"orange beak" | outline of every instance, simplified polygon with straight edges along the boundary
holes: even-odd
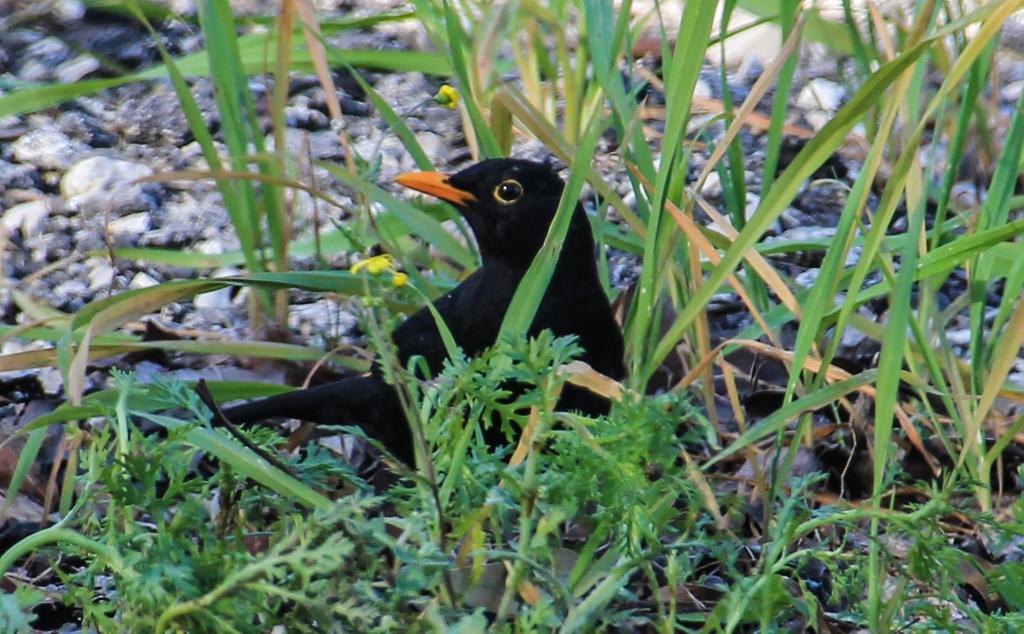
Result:
[[[410,172],[399,175],[395,180],[400,185],[438,198],[456,205],[464,206],[477,201],[476,197],[470,193],[452,186],[449,182],[448,176],[437,172]]]

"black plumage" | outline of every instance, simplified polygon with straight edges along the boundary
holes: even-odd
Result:
[[[556,211],[565,184],[548,165],[523,160],[497,159],[484,161],[449,176],[430,171],[400,175],[396,182],[452,203],[466,219],[475,236],[482,258],[482,266],[454,289],[433,302],[460,347],[472,357],[494,344],[506,311],[518,285],[541,246]],[[623,374],[623,339],[598,278],[591,227],[581,205],[577,205],[554,273],[528,333],[532,335],[549,328],[557,336],[576,335],[584,351],[582,359],[598,371],[618,380]],[[287,417],[324,424],[358,425],[402,460],[413,462],[411,435],[394,389],[376,370],[369,375],[350,378],[229,408],[224,414],[235,423],[248,423],[276,417]],[[425,359],[432,373],[440,371],[447,354],[431,313],[423,307],[391,332],[402,365],[417,354]],[[558,406],[596,415],[608,411],[608,402],[584,390],[567,385]],[[488,440],[498,442],[492,433]]]

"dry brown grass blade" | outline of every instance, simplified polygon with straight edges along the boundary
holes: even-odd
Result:
[[[285,5],[292,5],[298,13],[303,26],[303,30],[315,72],[325,92],[326,105],[332,119],[341,123],[343,116],[324,47],[322,43],[322,35],[316,18],[315,9],[311,0],[284,0]]]
[[[751,110],[742,113],[739,106],[732,109],[733,116],[740,125],[746,126],[757,132],[767,131],[771,124],[771,116]],[[709,114],[714,115],[726,113],[725,104],[719,99],[693,95],[692,100],[694,114]],[[803,139],[812,139],[816,132],[811,129],[786,123],[783,128],[785,134]],[[665,89],[663,81],[649,70],[641,66],[636,69],[637,74],[657,89],[663,93]],[[641,110],[641,117],[650,118],[664,119],[665,113],[665,108],[661,106],[643,106]]]
[[[894,412],[907,438],[926,460],[934,473],[938,474],[940,470],[939,462],[924,446],[921,438],[901,403],[894,403]],[[773,347],[753,340],[731,340],[731,343],[742,345],[761,354],[772,357],[784,363],[791,363],[793,356],[792,352]],[[836,382],[851,378],[851,374],[837,366],[829,365],[825,372],[826,379],[832,382]],[[819,373],[821,369],[821,363],[819,359],[807,358],[803,365],[803,369],[815,373]],[[872,385],[863,385],[857,390],[872,398],[877,398],[877,393]]]
[[[698,466],[690,455],[685,450],[681,450],[680,455],[684,460],[687,470],[687,476],[694,484],[700,492],[707,509],[715,519],[715,524],[719,530],[729,532],[728,522],[722,514],[714,492]]]
[[[508,463],[510,467],[516,467],[522,464],[530,450],[533,436],[539,421],[539,407],[533,406],[530,411],[527,422],[521,433],[515,450]]]
[[[12,353],[0,355],[0,372],[15,371],[44,367],[54,367],[57,363],[57,352],[53,347]],[[129,353],[139,348],[131,346],[104,346],[98,350],[90,350],[88,360],[93,360],[110,356]]]
[[[19,338],[22,333],[31,329],[42,326],[55,321],[66,319],[65,317],[52,317],[33,320],[13,327],[9,330],[0,336],[0,346],[5,343],[14,339]],[[8,355],[0,355],[1,360]]]
[[[780,302],[797,318],[802,317],[802,311],[795,297],[782,279],[768,261],[757,250],[751,250],[744,256],[747,262],[778,297]],[[728,239],[733,241],[738,237],[738,233],[732,225],[730,221],[694,191],[690,190],[692,197],[711,218],[716,225]],[[748,305],[757,320],[760,315]],[[758,323],[765,328],[763,319],[758,319]],[[767,334],[771,330],[765,329]]]
[[[699,96],[694,95],[693,100],[693,114],[704,114],[717,115],[725,112],[724,103],[718,99]],[[762,133],[769,129],[772,117],[758,112],[750,112],[741,123],[756,133]],[[785,135],[807,140],[813,138],[816,132],[812,129],[792,124],[785,124],[782,129]],[[666,110],[663,106],[654,106],[646,105],[639,108],[641,117],[645,119],[664,119]],[[643,69],[637,72],[644,76],[654,77],[649,71]],[[734,117],[738,115],[738,108],[733,108]]]
[[[731,339],[721,343],[713,350],[711,355],[705,358],[673,387],[672,391],[684,390],[697,379],[704,371],[721,353],[728,346],[739,345],[773,358],[787,364],[792,363],[792,353],[757,341],[741,339]],[[924,446],[921,437],[901,404],[897,403],[894,410],[897,418],[909,441],[921,454],[936,475],[940,472],[939,462]],[[830,382],[836,382],[851,378],[848,372],[834,365],[829,365],[824,376]],[[804,361],[802,369],[816,373],[820,371],[821,360],[809,358]],[[872,398],[877,396],[875,388],[869,385],[857,387],[858,391]]]
[[[794,53],[799,42],[805,21],[803,14],[798,10],[798,16],[790,34],[779,53],[768,68],[762,73],[751,88],[749,94],[735,115],[735,119],[727,130],[724,136],[716,145],[715,149],[709,157],[694,185],[694,189],[700,190],[708,176],[728,150],[735,138],[739,135],[748,114],[752,112],[761,99],[774,84],[777,77],[785,64]]]
[[[670,201],[666,200],[665,207],[670,213],[677,224],[694,246],[713,264],[717,265],[722,260],[717,251],[691,218]],[[773,343],[778,344],[772,330],[757,309],[743,285],[733,273],[726,277],[729,283],[747,308],[751,315]],[[627,162],[627,167],[649,192],[653,189],[651,183],[639,171],[634,164]],[[751,257],[764,258],[755,252],[751,252],[747,255]]]
[[[314,187],[292,179],[282,178],[254,172],[235,170],[180,170],[174,171],[159,172],[139,179],[135,182],[143,183],[147,182],[198,181],[212,179],[220,179],[229,180],[246,179],[303,191],[312,197],[339,209],[343,209],[342,203]]]
[[[897,47],[890,31],[890,23],[881,14],[877,6],[869,1],[866,5],[877,36],[882,45],[884,60],[888,62],[895,58],[897,54]]]
[[[559,371],[567,375],[568,382],[611,400],[617,401],[621,400],[625,392],[624,386],[619,382],[593,369],[589,364],[578,360],[562,365]]]

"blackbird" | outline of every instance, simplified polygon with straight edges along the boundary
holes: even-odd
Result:
[[[401,174],[397,183],[452,203],[466,219],[476,238],[483,265],[459,285],[433,302],[461,350],[474,357],[495,343],[505,313],[520,282],[541,247],[560,200],[564,183],[548,165],[524,160],[498,159],[483,161],[449,176],[431,171]],[[530,336],[549,328],[556,336],[575,335],[584,352],[580,358],[605,375],[618,379],[623,375],[623,339],[597,274],[594,242],[588,218],[577,203],[554,273],[529,330]],[[394,387],[385,382],[378,367],[370,373],[229,408],[223,413],[234,423],[251,423],[278,416],[322,424],[357,425],[407,464],[413,464],[412,438]],[[390,333],[403,367],[412,356],[423,356],[432,374],[439,372],[448,354],[428,308],[422,308]],[[587,391],[567,384],[558,407],[596,415],[608,412],[609,402]],[[504,438],[491,431],[486,436],[490,444],[505,442]]]

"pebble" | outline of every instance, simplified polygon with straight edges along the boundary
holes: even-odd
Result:
[[[321,112],[304,106],[290,106],[285,108],[285,114],[287,125],[291,128],[299,128],[307,130],[321,130],[329,128],[330,122],[328,116]]]
[[[177,147],[181,147],[192,141],[192,134],[173,87],[167,82],[157,82],[152,85],[152,89],[138,95],[132,94],[119,102],[110,121],[110,127],[121,135],[128,142],[146,145],[160,145],[168,142]],[[204,119],[209,125],[211,117],[207,116],[207,110],[200,106],[204,114]]]
[[[61,22],[68,23],[80,21],[85,16],[86,8],[84,3],[79,0],[56,0],[52,5],[51,11],[56,19]]]
[[[87,213],[98,213],[102,212],[119,214],[150,209],[155,206],[150,188],[134,181],[150,175],[154,172],[149,166],[138,163],[100,156],[95,156],[77,162],[64,176],[61,181],[61,192],[70,208]]]
[[[82,280],[76,279],[69,279],[60,283],[54,287],[52,293],[55,299],[61,302],[65,308],[76,310],[85,304],[83,298],[89,295],[89,290],[87,285]]]
[[[147,273],[140,271],[134,275],[130,283],[130,288],[135,289],[149,288],[157,285],[159,282]]]
[[[94,115],[79,111],[64,112],[58,116],[57,123],[61,132],[67,135],[73,140],[86,144],[89,148],[106,148],[114,146],[117,142],[117,138],[101,126]]]
[[[18,78],[27,82],[48,82],[54,78],[54,69],[71,57],[73,53],[69,46],[57,37],[45,37],[29,44],[23,55],[24,62],[18,70]]]
[[[308,341],[317,336],[321,337],[326,333],[331,333],[335,336],[347,335],[354,331],[358,324],[356,317],[347,311],[340,310],[335,302],[320,300],[310,303],[293,305],[289,308],[288,317],[289,328],[298,332],[303,339]]]
[[[63,389],[63,376],[58,368],[54,367],[44,367],[36,370],[37,379],[46,394],[55,395],[60,394]]]
[[[820,239],[829,239],[836,234],[834,228],[813,225],[811,226],[799,226],[788,229],[777,236],[774,240],[784,241],[788,240],[797,241],[808,241]]]
[[[288,128],[285,133],[285,146],[289,155],[304,157],[308,154],[315,160],[340,161],[344,159],[344,149],[338,136],[333,131],[327,130],[312,132],[300,129]],[[274,136],[269,134],[266,138],[267,148],[274,149]]]
[[[43,222],[50,213],[50,203],[45,200],[36,200],[12,206],[3,213],[0,222],[9,233],[20,230],[22,236],[25,237],[37,233],[42,226]]]
[[[815,110],[813,111],[809,111],[804,114],[804,118],[814,131],[820,131],[832,120],[832,116],[828,112],[820,110]]]
[[[227,287],[213,291],[204,293],[196,296],[193,301],[194,306],[199,309],[216,310],[225,310],[231,308],[231,289]]]
[[[947,341],[951,344],[956,345],[966,345],[970,343],[971,339],[971,330],[966,328],[964,329],[950,330],[945,333]]]
[[[1016,102],[1024,91],[1024,80],[1020,80],[1009,83],[1002,87],[1000,93],[1004,102]]]
[[[416,132],[415,137],[420,146],[428,157],[441,156],[445,150],[445,144],[443,139],[438,135],[433,132],[428,131]]]
[[[116,271],[108,262],[103,261],[90,269],[88,274],[89,284],[89,290],[94,291],[109,288],[113,282]]]
[[[795,276],[794,280],[796,284],[803,288],[809,288],[813,286],[819,276],[820,270],[818,269],[809,269],[804,271],[803,271]]]
[[[706,197],[714,199],[718,199],[722,196],[723,190],[719,173],[716,171],[712,171],[708,175],[703,184],[699,192]]]
[[[225,246],[223,241],[219,239],[211,239],[200,242],[193,246],[196,252],[206,255],[218,255],[225,252]]]
[[[196,0],[169,0],[168,5],[169,8],[176,13],[183,15],[194,15],[197,9],[196,4]]]
[[[699,78],[695,85],[693,96],[698,98],[709,99],[714,98],[714,92],[710,83],[703,78]]]
[[[805,227],[817,224],[809,215],[800,210],[788,206],[781,214],[777,220],[784,231],[800,227]]]
[[[797,107],[805,111],[820,110],[831,112],[838,110],[845,95],[845,89],[839,84],[831,80],[820,78],[815,78],[806,83],[801,90],[796,100]]]
[[[84,54],[65,62],[56,67],[54,71],[54,77],[57,82],[62,83],[73,83],[102,68],[99,62],[94,56]]]
[[[978,207],[980,204],[978,188],[975,183],[967,181],[961,181],[954,184],[951,191],[951,200],[955,202],[961,209],[972,209]]]
[[[140,236],[151,228],[151,220],[149,212],[139,212],[130,214],[111,220],[108,224],[108,230],[113,235],[133,235]]]
[[[31,165],[16,163],[10,163],[0,159],[0,193],[12,189],[33,189],[38,187],[40,183],[38,172],[35,166]]]
[[[198,308],[202,309],[225,310],[229,309],[232,304],[232,294],[235,289],[229,286],[223,288],[196,296],[193,303]],[[210,278],[229,277],[239,275],[241,271],[231,268],[221,268],[213,272]]]
[[[865,335],[855,328],[849,328],[845,329],[841,338],[841,346],[852,349],[859,345],[865,338]]]
[[[12,145],[13,155],[16,161],[32,165],[44,170],[66,170],[72,166],[76,158],[89,149],[87,145],[73,140],[63,133],[51,126],[47,125],[33,130],[17,139]]]
[[[860,260],[861,255],[863,251],[863,247],[859,245],[852,245],[844,262],[844,268],[849,268],[855,266]]]

